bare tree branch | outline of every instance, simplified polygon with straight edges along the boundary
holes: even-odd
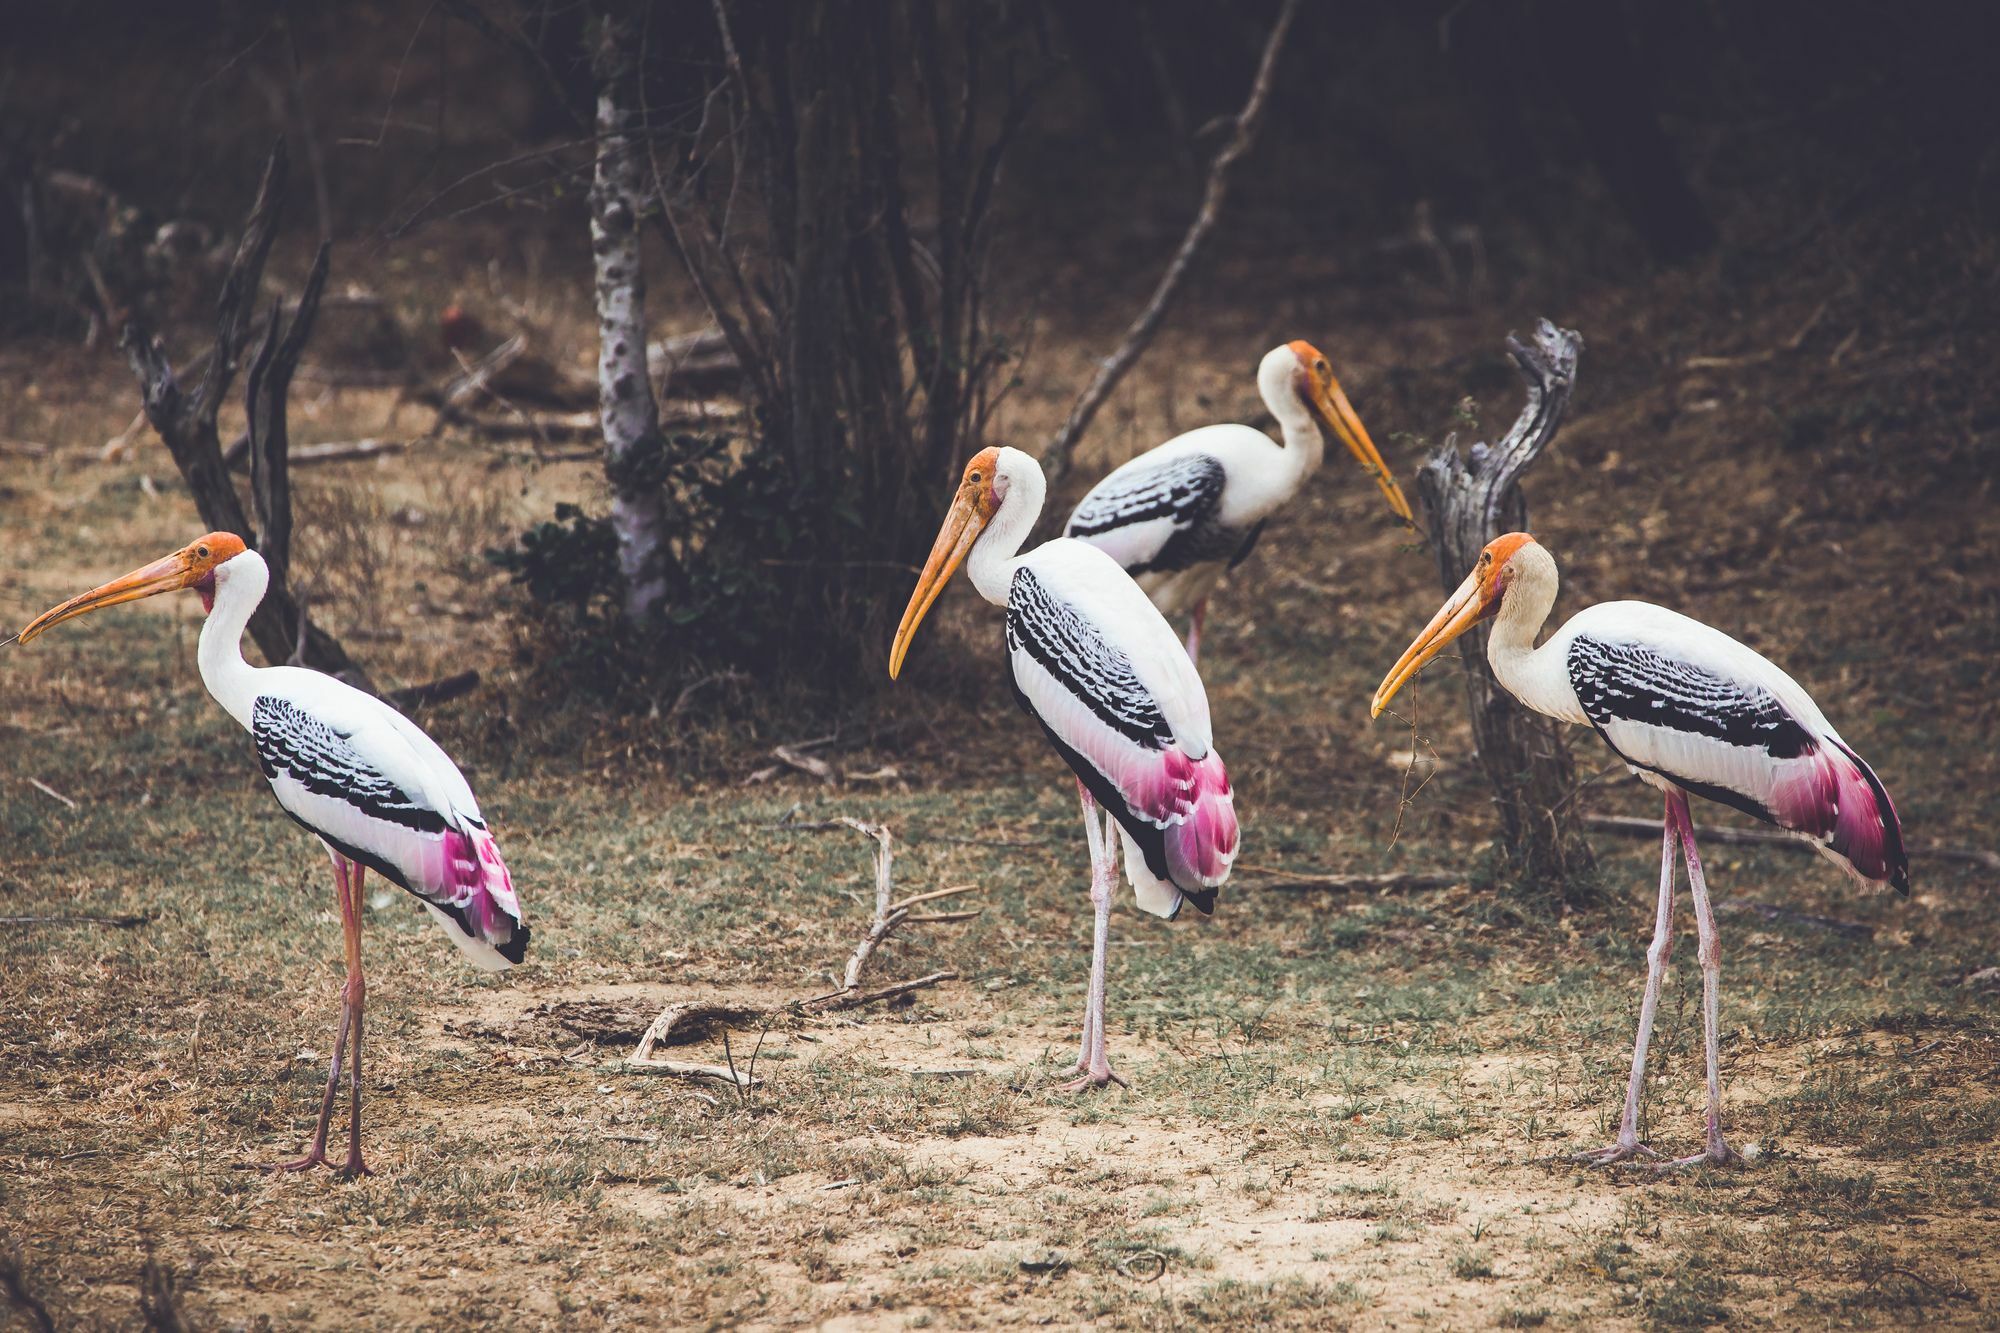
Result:
[[[1095,376],[1076,401],[1064,425],[1041,455],[1042,466],[1052,484],[1067,472],[1076,445],[1113,390],[1153,341],[1197,256],[1216,227],[1227,195],[1230,171],[1253,145],[1273,81],[1278,58],[1299,7],[1298,0],[1285,0],[1268,37],[1245,106],[1236,118],[1233,135],[1210,164],[1203,200],[1195,218],[1152,295],[1113,354],[1101,362]]]

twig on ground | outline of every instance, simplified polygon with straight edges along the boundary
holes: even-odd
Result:
[[[957,970],[947,969],[918,978],[867,992],[856,993],[847,989],[793,1002],[788,1007],[798,1012],[819,1013],[842,1011],[886,1000],[891,1000],[959,978]]]
[[[1259,883],[1257,887],[1271,891],[1314,891],[1353,892],[1438,889],[1451,887],[1466,882],[1466,875],[1444,872],[1391,872],[1375,874],[1324,874],[1294,871],[1278,867],[1239,865],[1236,872],[1272,877],[1271,882]]]
[[[836,775],[831,763],[802,753],[790,745],[778,745],[771,753],[784,764],[813,776],[824,782],[832,782]]]
[[[623,1063],[627,1070],[691,1079],[707,1079],[731,1084],[741,1088],[750,1086],[745,1077],[731,1068],[662,1059],[640,1060],[629,1056]]]
[[[410,447],[410,441],[397,439],[365,438],[360,440],[329,442],[297,447],[290,450],[288,456],[290,464],[295,467],[379,457],[402,452]]]
[[[1227,192],[1230,171],[1254,141],[1274,79],[1278,57],[1299,8],[1298,0],[1285,0],[1267,38],[1246,104],[1234,120],[1234,134],[1212,160],[1200,209],[1143,311],[1135,318],[1115,352],[1099,364],[1096,375],[1077,400],[1063,426],[1042,455],[1042,466],[1053,483],[1067,471],[1073,449],[1109,396],[1154,339],[1195,260],[1217,224]]]
[[[73,811],[79,808],[76,801],[36,778],[29,778],[30,785]]]
[[[0,926],[41,925],[100,925],[118,928],[135,928],[149,923],[153,918],[149,915],[112,915],[69,914],[65,915],[46,915],[0,916]]]
[[[1700,839],[1720,843],[1765,845],[1805,852],[1817,852],[1816,845],[1793,834],[1783,832],[1705,825],[1698,831]],[[1911,858],[1955,861],[1979,865],[1992,870],[2000,870],[2000,852],[1954,845],[1909,843],[1906,849]],[[1656,839],[1660,836],[1660,822],[1653,818],[1610,815],[1593,815],[1585,817],[1586,826],[1594,829]]]
[[[712,1003],[687,1003],[667,1006],[653,1021],[643,1034],[632,1056],[633,1060],[642,1062],[650,1058],[654,1047],[682,1031],[705,1029],[714,1025],[734,1022],[745,1023],[763,1018],[767,1011],[763,1009]]]
[[[846,816],[815,822],[792,821],[796,805],[779,826],[801,830],[845,828],[860,832],[874,843],[876,902],[870,925],[847,962],[841,989],[763,1009],[681,1003],[666,1006],[646,1029],[626,1064],[639,1069],[653,1069],[652,1050],[681,1029],[701,1023],[770,1019],[781,1014],[826,1013],[893,999],[958,978],[959,972],[949,969],[866,993],[858,989],[863,970],[878,946],[903,924],[947,924],[972,919],[984,909],[913,914],[912,908],[975,891],[976,885],[961,885],[926,891],[897,902],[892,893],[893,850],[888,828]],[[831,735],[782,750],[827,744],[836,738]],[[722,1036],[728,1052],[727,1030]]]

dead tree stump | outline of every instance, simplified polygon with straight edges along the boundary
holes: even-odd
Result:
[[[1573,906],[1589,897],[1594,862],[1573,800],[1576,784],[1574,768],[1559,724],[1526,710],[1502,690],[1486,662],[1486,627],[1466,635],[1466,695],[1479,759],[1494,791],[1511,877],[1538,895]],[[1520,478],[1554,437],[1572,391],[1581,336],[1542,320],[1530,344],[1510,335],[1506,344],[1528,391],[1525,407],[1506,435],[1496,445],[1475,444],[1462,456],[1454,441],[1448,441],[1422,467],[1417,479],[1440,577],[1447,594],[1457,588],[1487,543],[1506,532],[1528,529],[1526,506],[1519,489]]]
[[[228,270],[218,302],[217,341],[198,387],[191,395],[182,389],[163,344],[136,318],[127,323],[120,342],[140,384],[146,416],[167,446],[205,522],[211,529],[235,533],[264,554],[273,571],[269,590],[250,620],[249,631],[268,662],[280,664],[294,659],[372,690],[365,674],[332,636],[303,618],[285,580],[291,521],[289,489],[283,462],[287,441],[284,425],[284,396],[310,328],[326,275],[327,252],[322,248],[289,333],[280,334],[275,312],[248,382],[254,493],[262,520],[280,536],[277,550],[266,552],[230,477],[217,432],[217,416],[249,340],[252,314],[282,207],[288,160],[281,139],[268,160],[256,200]]]

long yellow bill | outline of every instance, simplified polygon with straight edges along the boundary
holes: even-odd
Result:
[[[1379,715],[1390,700],[1406,682],[1434,658],[1449,644],[1498,608],[1498,600],[1488,603],[1477,572],[1467,577],[1392,668],[1374,694],[1371,706],[1371,718]]]
[[[24,644],[58,623],[98,609],[188,587],[201,576],[188,550],[181,550],[69,600],[41,614],[20,631],[17,639]]]
[[[918,627],[985,527],[987,516],[981,514],[973,501],[962,492],[955,500],[940,531],[896,632],[889,661],[889,675],[896,678]]]
[[[1338,382],[1330,382],[1326,388],[1316,393],[1317,404],[1323,415],[1356,459],[1373,478],[1397,516],[1407,524],[1414,526],[1414,515],[1410,505]]]

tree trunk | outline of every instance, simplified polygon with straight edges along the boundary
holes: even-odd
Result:
[[[1495,791],[1503,844],[1514,879],[1544,896],[1571,906],[1587,899],[1595,865],[1574,802],[1575,772],[1559,724],[1524,709],[1500,688],[1487,663],[1484,626],[1466,635],[1465,674],[1468,704],[1479,760]],[[1526,384],[1527,403],[1513,426],[1497,445],[1474,444],[1465,456],[1449,441],[1423,466],[1418,479],[1442,585],[1448,593],[1457,588],[1487,543],[1506,532],[1527,528],[1526,506],[1518,488],[1520,478],[1554,436],[1571,394],[1581,338],[1543,319],[1530,346],[1510,335],[1507,348]]]
[[[607,4],[600,9],[592,66],[598,89],[595,170],[590,205],[600,350],[598,360],[599,400],[607,476],[613,493],[611,514],[625,588],[625,616],[634,626],[655,621],[666,597],[665,445],[646,361],[645,285],[639,231],[644,195],[642,124],[637,108],[636,35],[622,7]]]

